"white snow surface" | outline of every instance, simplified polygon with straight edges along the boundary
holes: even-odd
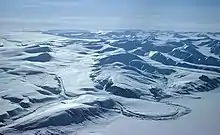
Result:
[[[220,40],[214,37],[220,33],[209,33],[158,31],[126,30],[106,31],[100,31],[94,32],[78,30],[49,30],[47,31],[25,31],[5,33],[0,35],[0,125],[0,133],[8,135],[15,134],[33,134],[38,135],[59,134],[82,135],[86,134],[93,135],[115,135],[126,134],[131,135],[136,134],[140,135],[145,134],[168,134],[172,135],[177,134],[197,134],[204,135],[209,134],[216,135],[220,134],[218,127],[220,118],[218,114],[220,109],[218,104],[219,100],[220,74]]]

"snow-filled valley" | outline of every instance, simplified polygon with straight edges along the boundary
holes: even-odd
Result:
[[[119,132],[120,126],[117,125],[129,124],[131,128],[139,123],[145,124],[152,122],[170,122],[173,127],[180,121],[200,114],[196,106],[200,105],[209,106],[200,110],[206,113],[201,113],[201,117],[208,117],[215,116],[215,120],[220,120],[220,116],[216,115],[220,110],[217,103],[220,97],[219,92],[220,88],[220,33],[208,33],[161,31],[124,30],[106,31],[64,30],[49,30],[47,31],[21,31],[4,33],[0,35],[0,134],[34,134],[38,135],[61,134],[89,134],[93,135],[106,134],[111,134],[111,130],[118,128],[113,134],[128,134],[128,132]],[[103,129],[110,124],[110,126],[104,131],[97,130],[89,132],[88,127],[99,126],[93,129]],[[207,127],[216,127],[216,123],[209,122]],[[207,95],[213,96],[213,102],[207,99]],[[220,132],[217,130],[209,134],[218,135]],[[166,128],[162,123],[157,125]],[[198,127],[193,130],[202,130]],[[144,132],[135,132],[140,135]]]

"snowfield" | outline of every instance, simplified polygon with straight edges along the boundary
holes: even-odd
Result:
[[[220,33],[175,32],[171,31],[152,31],[148,32],[140,30],[91,31],[79,30],[49,30],[47,31],[39,31],[13,32],[1,34],[0,41],[0,133],[8,135],[20,134],[47,135],[52,134],[89,135],[116,135],[125,134],[129,135],[156,134],[182,135],[186,134],[213,135],[219,135],[220,131],[217,125],[220,125],[220,108],[218,104],[220,97]]]

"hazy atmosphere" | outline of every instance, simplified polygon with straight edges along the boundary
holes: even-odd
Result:
[[[126,28],[150,30],[166,30],[189,31],[220,31],[220,0],[30,0],[0,0],[0,26],[4,28],[6,25],[16,29],[27,28],[35,29],[40,28],[60,28],[87,29],[113,29]]]

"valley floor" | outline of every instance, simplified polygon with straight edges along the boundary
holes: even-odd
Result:
[[[219,124],[220,126],[220,118],[219,116],[220,112],[220,108],[219,104],[220,100],[220,89],[216,90],[211,92],[206,93],[202,93],[196,94],[202,97],[202,99],[177,99],[174,103],[179,103],[192,109],[191,113],[176,120],[161,121],[141,120],[125,117],[121,115],[116,117],[110,122],[106,124],[98,125],[91,125],[87,128],[83,129],[73,135],[219,135],[220,131]]]

